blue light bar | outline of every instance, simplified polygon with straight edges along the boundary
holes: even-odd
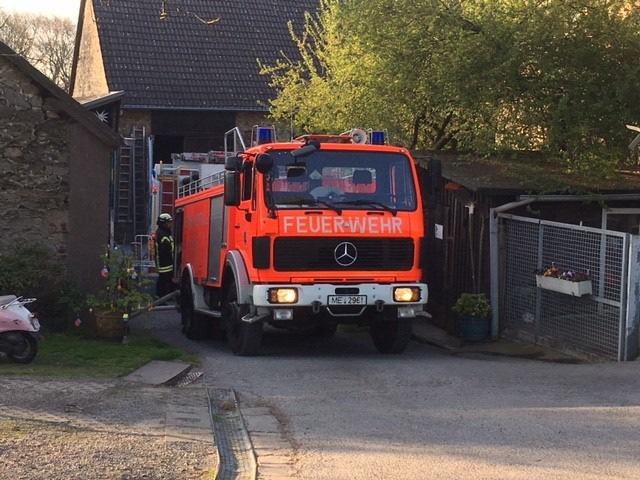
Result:
[[[385,131],[370,131],[370,143],[374,145],[384,145],[386,142],[386,138]]]
[[[258,144],[272,143],[273,139],[273,130],[269,127],[258,127]]]
[[[272,143],[276,141],[275,134],[275,126],[261,126],[255,125],[252,129],[252,145],[254,146],[268,143]]]

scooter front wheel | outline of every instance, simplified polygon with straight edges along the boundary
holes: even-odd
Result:
[[[22,341],[20,345],[16,345],[7,355],[9,359],[16,363],[26,364],[31,362],[36,357],[38,350],[38,342],[32,335],[22,335]]]

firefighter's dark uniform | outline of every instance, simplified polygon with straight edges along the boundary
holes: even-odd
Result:
[[[174,291],[175,287],[173,280],[174,258],[174,240],[171,233],[172,221],[171,215],[165,213],[160,215],[157,222],[158,228],[155,234],[155,247],[156,267],[158,274],[158,278],[156,286],[156,295],[160,298]]]

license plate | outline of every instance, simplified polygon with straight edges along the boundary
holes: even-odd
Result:
[[[329,295],[328,298],[328,305],[346,305],[344,306],[353,305],[366,305],[367,299],[367,295]]]

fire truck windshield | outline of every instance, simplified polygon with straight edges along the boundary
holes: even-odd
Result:
[[[320,150],[301,159],[294,159],[290,151],[274,151],[268,152],[274,161],[272,170],[264,176],[265,201],[270,207],[279,209],[296,208],[328,208],[339,212],[343,209],[375,209],[389,211],[395,215],[398,211],[411,211],[416,209],[416,195],[410,160],[407,156],[399,153]]]

